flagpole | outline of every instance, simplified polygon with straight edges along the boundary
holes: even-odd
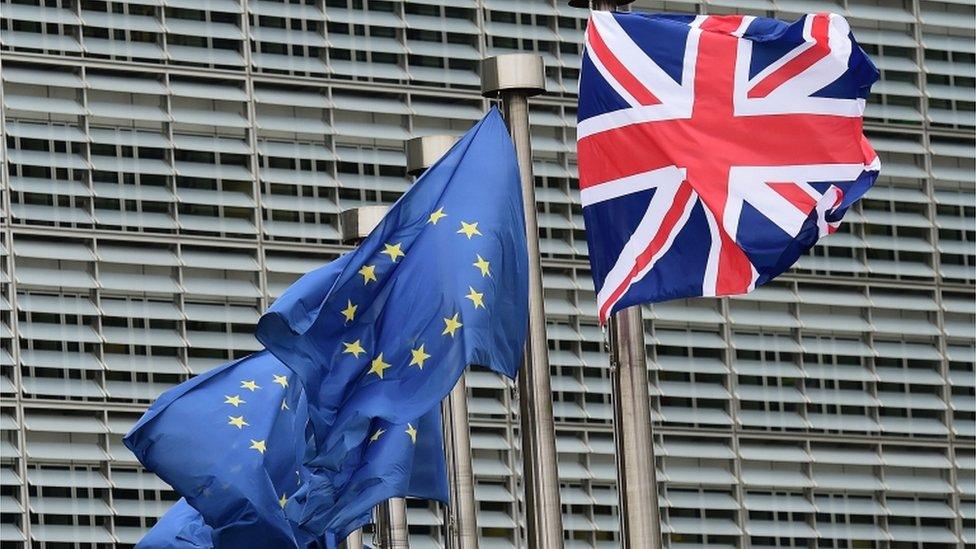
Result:
[[[478,549],[477,509],[474,494],[474,484],[471,454],[469,418],[467,404],[467,393],[465,379],[462,375],[445,401],[443,417],[445,436],[445,445],[450,483],[451,498],[447,533],[450,549]],[[411,139],[406,142],[405,150],[408,175],[418,176],[431,166],[451,148],[458,138],[450,135],[431,135]]]
[[[451,549],[478,549],[477,509],[474,491],[474,478],[471,454],[470,429],[468,419],[467,392],[465,380],[462,375],[446,400],[446,406],[450,411],[446,415],[451,443],[450,457],[452,481],[451,507],[453,522],[448,524],[448,534],[453,543]]]
[[[405,549],[409,548],[406,504],[404,498],[392,498],[380,504],[374,509],[376,538],[377,548],[382,549]],[[371,205],[346,210],[341,213],[342,229],[342,240],[347,243],[357,243],[363,240],[380,222],[388,211],[388,206],[382,205]],[[362,547],[362,532],[357,530],[354,534],[358,535],[358,541],[352,533],[346,540],[346,547]]]
[[[534,54],[507,54],[485,59],[481,63],[482,92],[485,97],[500,97],[502,110],[515,146],[520,172],[528,249],[529,323],[524,365],[518,376],[523,472],[528,548],[533,549],[563,547],[563,536],[548,354],[535,195],[528,110],[528,98],[545,92],[545,69],[542,57]]]
[[[640,306],[636,305],[614,314],[609,321],[611,356],[612,396],[614,407],[614,428],[621,527],[621,546],[625,549],[647,548],[656,549],[661,547],[660,522],[652,431],[643,323]]]
[[[660,517],[658,501],[655,464],[643,323],[641,308],[638,304],[613,314],[609,322],[612,387],[612,397],[614,405],[614,427],[621,529],[621,546],[625,549],[659,549],[661,545]],[[576,7],[589,7],[593,10],[615,11],[618,6],[628,4],[634,0],[570,0],[569,5]]]
[[[375,507],[376,525],[376,546],[381,549],[409,549],[406,502],[405,498],[391,498]]]
[[[341,543],[340,547],[343,549],[360,549],[364,546],[362,530],[358,528],[348,535],[345,540]]]

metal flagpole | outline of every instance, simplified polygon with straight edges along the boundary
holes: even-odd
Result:
[[[621,546],[625,549],[647,548],[656,549],[661,547],[660,522],[650,408],[643,323],[640,305],[630,307],[613,315],[609,323],[613,401],[614,405],[614,428],[621,527]],[[576,7],[589,7],[594,10],[613,11],[620,5],[628,4],[633,0],[570,0],[569,5]]]
[[[446,400],[446,406],[449,411],[444,415],[450,432],[451,447],[449,451],[452,477],[451,488],[453,523],[449,524],[449,537],[454,544],[448,545],[453,549],[478,549],[477,510],[474,491],[474,483],[468,415],[466,383],[462,375]]]
[[[406,502],[404,498],[391,498],[375,507],[376,525],[376,546],[381,549],[409,549]]]
[[[402,498],[392,498],[375,507],[376,542],[379,549],[405,549],[409,547],[406,507],[406,501]],[[386,214],[389,208],[384,205],[372,205],[346,210],[341,213],[342,227],[342,240],[347,243],[358,243],[367,236],[376,227]],[[346,539],[346,546],[358,549],[363,546],[361,531],[357,531]]]
[[[340,546],[343,549],[362,549],[364,545],[363,541],[363,537],[362,530],[357,529],[348,535],[345,539]]]
[[[529,307],[529,323],[524,365],[518,377],[520,420],[528,547],[532,549],[563,547],[563,536],[549,366],[541,269],[528,111],[528,97],[545,92],[545,69],[542,57],[534,54],[507,54],[482,60],[482,93],[487,97],[501,97],[502,110],[515,146],[520,171],[528,247]]]
[[[462,375],[445,401],[443,417],[448,470],[450,480],[451,502],[449,510],[448,532],[449,548],[454,549],[478,549],[478,534],[470,440],[470,432],[465,379]],[[407,170],[409,174],[418,176],[431,166],[452,147],[458,138],[450,135],[432,135],[410,139],[406,144]]]
[[[621,544],[624,549],[648,548],[655,549],[661,547],[660,523],[648,385],[642,314],[639,305],[630,307],[613,315],[609,323],[611,354],[612,396],[614,407],[614,433],[617,462],[618,493],[621,522]]]

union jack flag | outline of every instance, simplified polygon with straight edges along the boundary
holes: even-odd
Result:
[[[601,324],[613,312],[634,304],[692,296],[714,296],[746,293],[785,271],[821,237],[834,232],[848,208],[872,186],[881,164],[861,131],[865,101],[879,73],[855,40],[845,19],[834,14],[807,15],[792,24],[750,16],[691,16],[593,12],[588,24],[579,93],[578,138],[579,182]]]

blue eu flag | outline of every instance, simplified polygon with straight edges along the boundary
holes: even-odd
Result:
[[[374,426],[383,432],[382,440],[366,444],[359,455],[349,456],[359,472],[352,484],[362,495],[347,494],[334,505],[337,518],[333,534],[305,529],[288,516],[301,513],[307,487],[315,484],[314,473],[302,464],[314,447],[307,440],[308,411],[302,389],[288,368],[266,351],[224,365],[193,379],[163,394],[124,439],[126,444],[149,470],[153,471],[183,496],[138,545],[145,549],[193,547],[288,547],[329,546],[369,520],[369,508],[390,497],[408,496],[444,501],[448,500],[439,407],[419,419],[402,425],[379,421]]]
[[[333,530],[337,518],[335,505],[355,482],[359,464],[348,456],[360,454],[363,443],[378,435],[377,419],[397,423],[423,415],[446,397],[467,365],[479,364],[514,378],[522,355],[527,325],[527,256],[523,207],[515,151],[499,112],[494,109],[479,122],[392,207],[384,219],[356,250],[298,280],[274,303],[258,323],[257,338],[299,377],[306,389],[316,451],[307,463],[317,473],[299,521],[314,531]]]
[[[368,520],[371,507],[395,495],[447,500],[438,405],[468,365],[478,364],[514,378],[521,358],[527,323],[527,257],[520,185],[513,146],[498,111],[493,109],[406,193],[358,249],[301,278],[278,299],[259,323],[257,335],[267,350],[208,372],[163,394],[124,440],[142,463],[174,487],[203,518],[215,546],[270,547],[331,546]],[[156,533],[190,532],[176,520]]]
[[[353,412],[394,421],[403,417],[419,417],[447,395],[466,366],[477,363],[514,379],[521,358],[527,323],[527,260],[521,192],[514,149],[498,110],[494,109],[475,126],[391,208],[385,218],[355,251],[300,278],[272,305],[260,321],[256,336],[266,347],[300,376],[307,388],[310,411],[317,435],[326,435],[341,418]],[[326,444],[327,435],[316,440]]]
[[[296,545],[296,538],[284,512],[289,499],[308,478],[301,469],[306,447],[307,408],[300,383],[295,382],[293,373],[270,353],[261,352],[216,368],[163,393],[127,435],[124,442],[144,466],[168,483],[196,509],[213,529],[214,538],[228,544],[250,546],[258,529],[271,546],[287,547]]]
[[[137,545],[141,549],[208,549],[213,547],[212,528],[207,525],[198,511],[191,506],[185,498],[181,498],[167,511]]]

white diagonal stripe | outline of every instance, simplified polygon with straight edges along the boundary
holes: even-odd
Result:
[[[632,269],[637,258],[647,247],[655,235],[665,215],[671,206],[681,183],[672,184],[662,184],[658,186],[638,227],[633,233],[619,255],[616,262],[607,275],[597,296],[598,306],[602,307],[614,290],[621,285]]]
[[[598,29],[600,34],[608,48],[613,54],[634,76],[646,89],[663,103],[690,101],[692,96],[678,83],[673,80],[663,69],[638,46],[621,26],[615,17],[611,12],[594,12],[592,18]]]
[[[655,188],[662,184],[673,183],[679,183],[684,180],[686,171],[675,166],[667,166],[649,172],[645,172],[598,184],[581,190],[580,194],[583,207],[635,193]]]
[[[594,66],[604,79],[624,101],[633,107],[640,107],[641,105],[614,77],[599,58],[592,48],[586,47],[585,53]],[[589,31],[587,31],[586,42],[589,43]]]

